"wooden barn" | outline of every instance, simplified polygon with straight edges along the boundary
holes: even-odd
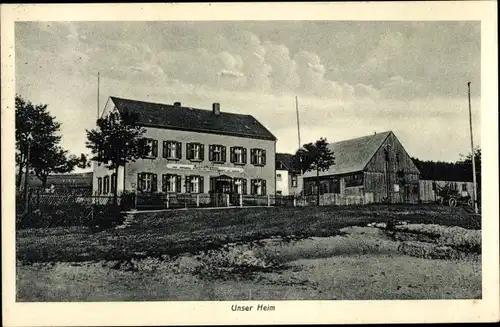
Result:
[[[392,131],[385,132],[329,144],[330,149],[334,152],[335,164],[328,170],[319,173],[320,184],[319,191],[323,204],[384,203],[417,203],[419,199],[419,171],[402,145]],[[304,195],[317,194],[316,181],[317,177],[315,171],[309,171],[304,174]]]
[[[74,173],[62,174],[48,175],[46,187],[43,191],[53,193],[65,193],[69,192],[86,194],[90,195],[92,191],[92,180],[93,172],[87,172],[83,173]],[[28,179],[29,187],[32,189],[40,189],[43,187],[41,181],[35,175],[31,174]],[[25,186],[24,185],[24,175],[23,178],[21,187]]]

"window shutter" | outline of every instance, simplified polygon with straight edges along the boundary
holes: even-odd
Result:
[[[186,143],[186,159],[192,159],[192,151],[191,153],[192,144],[190,143]]]
[[[247,179],[243,179],[242,182],[242,194],[247,194]]]
[[[190,193],[191,192],[191,188],[190,181],[191,180],[190,176],[186,176],[185,179],[185,191],[186,193]]]
[[[167,158],[168,143],[167,141],[163,141],[162,146],[163,144],[162,153],[163,158]]]
[[[101,194],[102,192],[102,179],[100,176],[98,179],[98,194]]]
[[[222,146],[221,149],[221,160],[222,162],[226,162],[226,146]]]
[[[137,184],[136,189],[138,190],[142,190],[143,188],[143,186],[142,173],[138,173],[137,176]]]
[[[157,140],[153,140],[153,146],[152,144],[153,150],[152,148],[153,152],[152,150],[153,157],[157,157],[158,155],[158,142]]]
[[[199,176],[199,193],[204,193],[204,178],[201,176]]]
[[[167,192],[167,176],[166,174],[162,174],[162,192]]]
[[[251,164],[255,164],[255,149],[250,149],[250,160],[251,158],[250,162]]]
[[[245,165],[247,162],[247,150],[246,148],[242,148],[242,152],[243,162]]]
[[[176,154],[175,155],[177,159],[181,159],[182,155],[182,144],[181,142],[177,142],[176,150]]]
[[[152,174],[151,178],[152,182],[151,191],[153,192],[157,192],[157,174]]]
[[[266,150],[262,150],[262,153],[263,165],[267,164],[266,163]]]
[[[262,185],[262,195],[266,195],[267,194],[266,187],[266,180],[263,180],[261,181]]]
[[[202,144],[200,144],[200,160],[204,160],[204,145]]]
[[[180,175],[176,175],[176,187],[175,191],[177,192],[181,192],[181,177]]]
[[[255,195],[256,191],[255,193],[256,184],[255,186],[255,181],[256,180],[252,179],[250,181],[251,186],[250,184],[251,189],[250,191],[251,195]]]
[[[214,161],[214,145],[209,145],[209,161]],[[200,146],[200,150],[201,152],[201,148]],[[201,155],[200,153],[200,157],[201,159]]]
[[[233,163],[235,162],[235,151],[234,147],[230,147],[230,162]]]

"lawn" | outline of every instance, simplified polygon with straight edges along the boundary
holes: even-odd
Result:
[[[410,206],[406,205],[396,206],[373,205],[356,207],[296,207],[242,208],[214,210],[193,210],[138,214],[136,218],[137,223],[126,229],[112,229],[99,232],[95,232],[83,227],[26,229],[17,231],[16,245],[17,259],[22,263],[41,262],[72,262],[98,260],[129,260],[135,258],[158,257],[166,255],[175,256],[187,252],[191,253],[218,248],[229,243],[249,241],[277,236],[284,238],[301,238],[313,236],[332,236],[341,234],[340,229],[349,226],[364,226],[373,222],[387,222],[392,219],[404,220],[413,223],[455,226],[474,229],[480,227],[480,219],[464,209],[435,206]]]

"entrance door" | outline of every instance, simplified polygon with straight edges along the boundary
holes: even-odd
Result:
[[[227,195],[231,194],[232,190],[232,179],[228,176],[223,175],[216,177],[211,177],[210,184],[212,196],[212,203],[216,206],[227,206]]]

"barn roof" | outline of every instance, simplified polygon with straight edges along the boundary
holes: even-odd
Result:
[[[238,114],[226,112],[221,109],[220,115],[213,114],[212,110],[201,109],[165,104],[140,101],[115,97],[110,97],[119,112],[131,112],[139,114],[139,124],[143,126],[200,132],[221,134],[244,137],[271,140],[275,141],[276,137],[257,120],[251,115]]]
[[[280,162],[287,171],[292,172],[300,172],[300,164],[297,157],[295,155],[286,153],[276,153],[276,162]]]
[[[371,159],[386,139],[392,132],[387,130],[386,132],[376,134],[352,139],[331,143],[327,146],[334,152],[335,163],[328,171],[320,172],[320,175],[345,174],[361,171],[365,168]],[[303,176],[308,177],[315,176],[316,172],[308,172]]]
[[[87,172],[85,173],[73,173],[65,174],[49,175],[47,178],[47,188],[51,185],[58,186],[82,187],[87,186],[92,186],[93,172]],[[33,187],[42,186],[42,182],[34,175],[30,174],[28,180],[29,185]],[[23,178],[23,184],[24,182],[24,176]]]

